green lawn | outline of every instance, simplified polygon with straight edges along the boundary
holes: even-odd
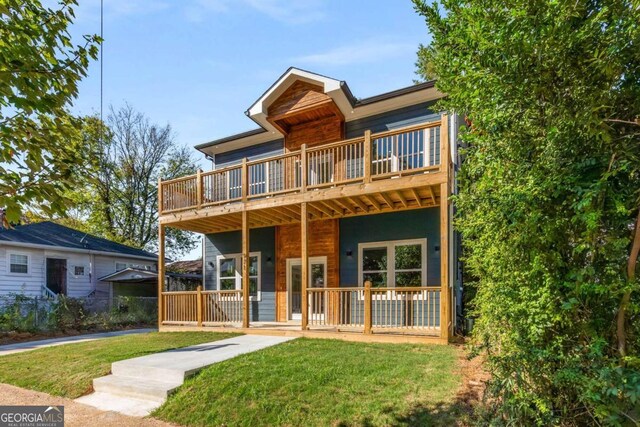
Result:
[[[46,348],[4,356],[0,356],[0,382],[71,398],[76,398],[90,391],[92,379],[109,374],[112,362],[172,349],[231,337],[238,334],[199,332],[151,333],[109,338],[81,343]]]
[[[185,425],[274,426],[419,425],[452,425],[461,411],[454,402],[455,393],[462,383],[458,369],[458,347],[448,346],[382,344],[367,344],[328,340],[300,339],[239,357],[208,367],[187,382],[152,416]]]

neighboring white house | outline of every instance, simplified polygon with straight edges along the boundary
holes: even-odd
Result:
[[[101,238],[51,222],[42,222],[19,226],[12,229],[3,228],[0,223],[0,296],[15,293],[31,296],[63,294],[73,297],[82,297],[93,295],[109,296],[111,283],[99,280],[120,270],[131,268],[152,271],[157,271],[157,255],[148,252]]]

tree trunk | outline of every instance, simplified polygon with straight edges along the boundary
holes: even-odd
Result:
[[[631,299],[631,288],[624,293],[621,301],[617,316],[617,330],[618,350],[621,356],[625,357],[627,353],[626,342],[626,311]],[[635,225],[632,231],[633,239],[627,266],[627,275],[628,283],[633,286],[636,276],[635,274],[638,258],[640,251],[640,212],[639,210]]]

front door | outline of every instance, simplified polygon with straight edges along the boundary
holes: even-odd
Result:
[[[301,259],[295,258],[287,259],[287,280],[288,302],[288,318],[292,320],[301,320],[302,298],[302,278]],[[309,279],[308,288],[324,288],[326,285],[327,261],[327,257],[314,257],[309,259]],[[310,316],[317,316],[324,315],[324,296],[321,296],[319,300],[320,304],[314,303],[310,309]]]
[[[46,285],[53,293],[67,295],[67,259],[46,258]]]

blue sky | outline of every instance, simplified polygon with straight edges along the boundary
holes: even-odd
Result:
[[[355,97],[366,97],[410,85],[415,77],[415,64],[417,45],[430,41],[423,19],[415,13],[410,0],[105,0],[104,35],[104,105],[119,106],[127,102],[157,123],[172,125],[179,143],[190,146],[253,128],[255,124],[243,113],[290,65],[347,81]],[[99,63],[93,63],[88,78],[83,81],[74,108],[77,113],[90,114],[99,111]],[[81,0],[72,34],[98,33],[100,26],[99,0]],[[199,256],[199,249],[186,256],[190,258]]]

